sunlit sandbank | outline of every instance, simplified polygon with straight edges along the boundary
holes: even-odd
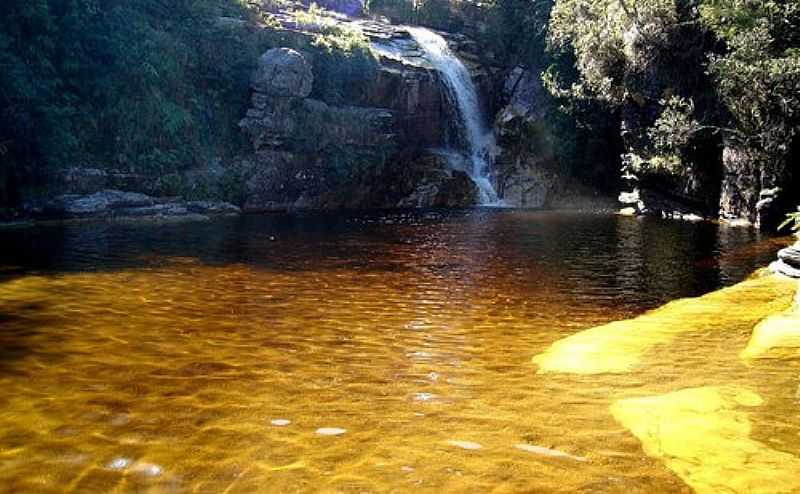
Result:
[[[676,300],[636,318],[614,322],[586,330],[556,342],[544,352],[534,357],[533,362],[539,365],[539,373],[553,372],[582,374],[623,373],[632,371],[640,361],[643,355],[658,345],[668,343],[679,334],[700,331],[724,331],[733,323],[754,325],[766,317],[782,311],[791,305],[797,282],[779,276],[760,273],[743,282],[699,297]]]
[[[761,396],[745,388],[736,386],[722,386],[685,389],[663,395],[619,400],[610,407],[614,417],[634,434],[642,443],[646,454],[660,459],[699,494],[724,492],[771,493],[791,493],[800,490],[800,458],[771,448],[750,438],[751,424],[748,409],[763,404]]]

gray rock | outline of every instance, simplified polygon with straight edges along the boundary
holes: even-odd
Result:
[[[779,259],[771,264],[769,267],[772,272],[784,275],[789,277],[794,278],[800,279],[800,267],[794,266],[787,263],[781,259]]]
[[[508,99],[508,103],[501,111],[498,118],[503,125],[507,125],[513,118],[520,118],[530,121],[534,121],[544,118],[546,109],[546,95],[539,76],[536,72],[517,65],[507,76],[503,88],[505,97]]]
[[[52,214],[69,217],[81,217],[102,216],[110,213],[112,209],[148,206],[155,204],[155,200],[145,194],[115,190],[105,190],[88,195],[68,194],[57,197],[46,206],[45,211]]]
[[[429,154],[420,157],[408,166],[408,174],[404,176],[399,176],[395,179],[411,192],[396,203],[397,207],[427,208],[432,207],[469,207],[478,203],[480,195],[478,187],[464,171],[452,169],[446,156],[439,154]]]
[[[185,204],[188,211],[192,213],[221,215],[232,214],[237,214],[241,213],[241,209],[235,205],[222,201],[190,201]]]
[[[111,218],[115,219],[130,218],[207,217],[214,215],[223,215],[238,214],[240,211],[238,207],[222,201],[196,201],[186,202],[176,198],[156,198],[139,193],[127,192],[116,190],[105,190],[97,193],[87,195],[69,194],[60,196],[49,202],[42,212],[43,217],[72,218]]]
[[[784,263],[797,269],[800,269],[800,241],[792,246],[780,250],[778,254],[778,258]]]
[[[541,208],[547,205],[551,198],[550,195],[557,183],[557,175],[535,162],[527,163],[521,161],[502,181],[502,199],[506,205],[517,207],[534,208]]]
[[[252,90],[271,96],[291,98],[296,97],[302,98],[306,97],[311,93],[313,82],[313,75],[311,65],[301,53],[288,48],[275,48],[267,51],[260,58],[257,69],[251,81]]]

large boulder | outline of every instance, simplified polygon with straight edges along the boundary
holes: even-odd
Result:
[[[778,253],[778,258],[770,267],[773,271],[794,278],[800,278],[800,239],[794,245],[781,249]],[[800,302],[800,291],[798,291],[798,302]]]
[[[305,98],[311,93],[313,82],[313,75],[311,65],[302,54],[289,48],[273,48],[264,53],[259,60],[257,68],[251,80],[251,86],[254,91],[270,96],[289,98],[294,97]]]

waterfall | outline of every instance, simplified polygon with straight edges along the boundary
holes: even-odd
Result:
[[[496,204],[498,200],[497,194],[489,178],[492,155],[495,145],[494,134],[485,127],[475,86],[466,67],[449,49],[446,41],[439,35],[425,28],[409,27],[408,30],[410,34],[427,56],[426,58],[441,75],[451,100],[455,103],[459,118],[458,127],[461,139],[468,147],[457,153],[450,151],[444,153],[452,167],[464,170],[479,187],[481,204]]]

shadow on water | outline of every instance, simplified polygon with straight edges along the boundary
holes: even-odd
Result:
[[[28,373],[16,366],[17,361],[24,358],[35,357],[42,351],[40,355],[50,361],[55,354],[52,348],[57,348],[62,338],[57,331],[52,331],[59,323],[59,318],[50,312],[45,302],[27,301],[20,303],[9,303],[0,299],[0,377],[29,377]],[[40,347],[47,344],[47,348]]]
[[[155,269],[176,263],[197,263],[213,267],[237,264],[275,272],[353,270],[360,272],[425,272],[446,277],[469,275],[478,283],[500,276],[526,278],[534,286],[547,282],[569,289],[599,294],[620,292],[638,299],[645,296],[648,307],[676,297],[697,295],[740,280],[771,260],[783,243],[750,230],[705,223],[693,224],[653,219],[636,219],[597,214],[477,208],[464,210],[386,211],[252,215],[204,222],[166,225],[97,223],[49,225],[24,230],[0,231],[0,281],[35,273],[54,275],[61,273]]]

